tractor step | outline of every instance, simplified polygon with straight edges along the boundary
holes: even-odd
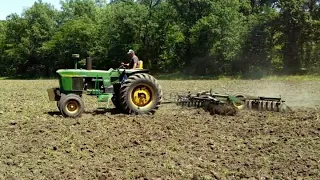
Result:
[[[102,93],[101,90],[95,89],[88,89],[87,92],[88,95],[100,95]]]
[[[98,102],[109,102],[111,100],[112,96],[112,94],[100,94],[102,95],[98,95]]]
[[[111,109],[109,108],[113,106],[113,104],[112,102],[111,99],[113,95],[111,94],[100,94],[102,95],[98,95],[98,102],[99,106],[98,104],[98,109],[104,109],[102,110]],[[102,103],[107,103],[107,105],[105,105],[101,106]],[[111,102],[111,106],[110,103],[110,101]]]

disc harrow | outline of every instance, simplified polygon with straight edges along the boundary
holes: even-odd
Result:
[[[221,109],[219,110],[233,109],[234,114],[240,110],[249,110],[266,111],[283,112],[292,111],[292,109],[286,105],[284,100],[281,99],[281,97],[273,97],[255,96],[239,94],[233,95],[214,93],[213,94],[211,89],[210,91],[204,91],[193,94],[189,92],[185,95],[176,95],[176,104],[179,106],[199,108],[202,108],[207,111],[212,111],[212,109]]]

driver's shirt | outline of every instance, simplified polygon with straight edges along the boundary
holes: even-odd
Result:
[[[134,55],[131,60],[129,66],[130,69],[133,69],[135,63],[136,65],[137,63],[136,69],[139,65],[139,58],[135,55]]]

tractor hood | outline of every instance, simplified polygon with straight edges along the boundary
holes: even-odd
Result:
[[[102,74],[110,72],[111,71],[99,70],[94,70],[78,69],[62,69],[55,71],[62,77],[89,77],[95,74]]]
[[[78,69],[62,69],[55,71],[62,77],[94,77],[98,74],[102,74],[109,75],[114,73],[118,71],[119,75],[124,71],[128,74],[134,73],[137,72],[142,72],[147,73],[150,71],[147,69],[112,69],[112,68],[108,70],[96,70]]]

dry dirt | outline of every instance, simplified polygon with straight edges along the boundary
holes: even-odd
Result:
[[[182,92],[207,90],[211,88],[216,92],[225,92],[229,93],[244,92],[254,95],[275,96],[281,95],[294,109],[293,113],[241,111],[237,116],[230,116],[210,115],[202,110],[177,107],[173,104],[164,104],[155,116],[129,116],[125,115],[99,112],[95,110],[99,105],[94,97],[85,96],[86,112],[80,119],[66,119],[61,117],[57,110],[55,102],[48,102],[46,89],[57,85],[57,80],[20,81],[16,80],[2,80],[0,90],[0,121],[0,179],[7,179],[156,179],[291,179],[316,179],[320,177],[320,123],[318,106],[320,99],[320,81],[179,81],[160,81],[166,97],[172,92]]]

